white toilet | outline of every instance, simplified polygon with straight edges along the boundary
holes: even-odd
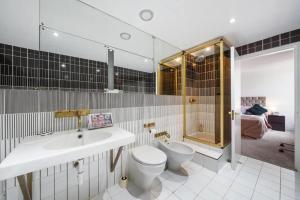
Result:
[[[135,148],[131,150],[131,154],[129,160],[129,180],[130,180],[137,186],[143,190],[146,191],[150,190],[154,179],[163,172],[166,164],[167,158],[166,154],[162,151],[154,147],[148,145],[144,145]]]

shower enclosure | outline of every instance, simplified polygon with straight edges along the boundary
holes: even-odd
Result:
[[[190,140],[199,142],[222,148],[230,143],[231,131],[231,118],[229,114],[231,107],[231,93],[230,50],[222,38],[219,38],[178,53],[161,61],[158,67],[158,85],[157,90],[158,94],[171,95],[182,95],[183,113],[183,135],[185,140]]]

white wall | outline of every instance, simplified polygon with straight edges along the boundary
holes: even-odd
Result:
[[[267,107],[274,111],[280,112],[282,114],[286,116],[286,130],[294,130],[294,55],[292,50],[286,51],[268,55],[265,55],[245,60],[241,60],[241,67],[242,89],[242,96],[267,96]]]

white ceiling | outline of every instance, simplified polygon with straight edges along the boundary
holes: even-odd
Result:
[[[147,32],[161,38],[166,41],[180,48],[185,49],[219,36],[225,36],[233,45],[237,46],[263,39],[281,33],[300,28],[300,0],[228,0],[224,1],[216,0],[144,0],[81,0]],[[139,12],[143,9],[151,9],[154,13],[153,21],[147,22],[142,21],[139,17]],[[229,21],[233,16],[236,20],[236,24],[230,24]]]
[[[115,51],[115,62],[118,66],[150,72],[155,71],[155,64],[151,61],[145,63],[145,57],[154,59],[154,63],[179,51],[193,46],[219,36],[224,36],[236,46],[251,42],[294,29],[300,28],[300,14],[297,10],[300,6],[300,0],[253,0],[249,1],[233,0],[222,1],[214,0],[203,1],[197,0],[112,0],[69,0],[0,0],[0,42],[28,48],[44,50],[91,59],[106,61],[106,50],[99,44],[104,43],[127,51]],[[42,32],[39,44],[39,18],[46,26],[57,29],[61,38],[54,38],[52,32]],[[149,22],[142,21],[138,16],[141,9],[152,9],[155,17]],[[127,32],[132,35],[131,39],[126,41],[120,38],[121,32]],[[230,17],[235,17],[237,21],[234,25],[229,23]],[[63,35],[63,32],[70,33],[79,37]],[[157,36],[154,42],[151,34]],[[121,22],[111,16],[120,19],[127,23]],[[161,38],[169,43],[167,43],[157,38]],[[109,16],[98,10],[106,12]]]

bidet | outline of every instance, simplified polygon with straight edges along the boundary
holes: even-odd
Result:
[[[165,152],[167,156],[167,168],[171,170],[176,171],[180,170],[181,166],[181,164],[192,159],[195,153],[195,150],[182,142],[170,141],[172,142],[163,142],[159,141],[158,148]]]

